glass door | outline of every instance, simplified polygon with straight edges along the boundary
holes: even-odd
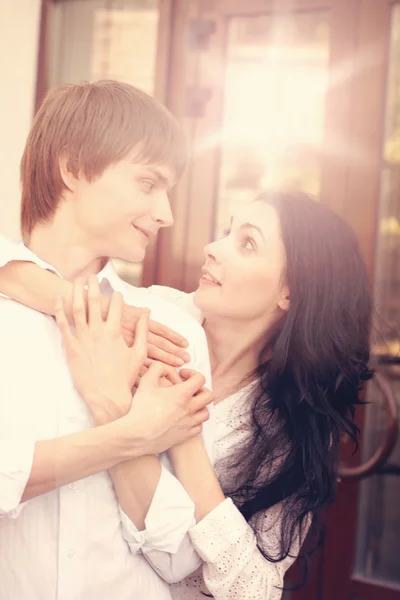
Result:
[[[385,129],[378,217],[375,276],[376,322],[376,339],[374,345],[374,354],[379,368],[390,381],[396,400],[400,404],[400,4],[394,4],[390,10],[390,32]],[[360,600],[364,600],[364,590],[368,586],[380,593],[379,598],[400,598],[400,512],[399,508],[400,488],[400,439],[396,445],[387,462],[377,474],[364,480],[360,487],[358,520],[357,524],[354,574]],[[386,419],[379,397],[374,399],[372,389],[367,399],[372,401],[366,412],[366,418],[363,433],[363,449],[364,459],[368,458],[384,435],[387,426]]]
[[[203,260],[202,247],[221,233],[233,209],[269,187],[300,188],[317,195],[321,201],[330,205],[352,225],[359,238],[386,328],[373,348],[392,394],[400,393],[398,376],[399,292],[399,223],[400,171],[397,126],[400,107],[397,102],[399,70],[397,59],[399,8],[387,0],[246,0],[176,0],[171,51],[171,79],[167,103],[182,121],[187,133],[193,158],[173,197],[175,220],[174,231],[163,231],[158,248],[157,282],[191,291],[196,288]],[[297,592],[285,592],[285,600],[400,600],[398,550],[400,511],[397,471],[400,457],[398,444],[389,460],[388,470],[365,480],[342,479],[337,501],[327,513],[327,533],[324,545],[316,558],[313,573],[306,587]],[[385,436],[386,424],[381,393],[374,383],[369,386],[367,398],[373,405],[358,414],[363,451],[352,457],[350,445],[343,445],[343,459],[351,468],[369,459]],[[391,48],[386,141],[384,124],[389,44]]]

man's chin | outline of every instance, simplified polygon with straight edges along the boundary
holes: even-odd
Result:
[[[143,248],[137,249],[132,249],[124,251],[120,251],[116,253],[113,257],[119,260],[127,262],[136,263],[140,263],[144,260],[145,256],[145,251]]]

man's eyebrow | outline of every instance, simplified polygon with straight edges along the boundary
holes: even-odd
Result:
[[[164,175],[161,171],[156,168],[152,167],[147,167],[146,165],[146,170],[152,173],[157,179],[158,183],[160,183],[166,186],[167,187],[172,187],[173,184],[168,177]]]

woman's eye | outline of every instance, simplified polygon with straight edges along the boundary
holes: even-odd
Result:
[[[250,238],[245,238],[245,239],[242,244],[242,247],[246,250],[253,250],[255,249],[255,245],[252,239]]]

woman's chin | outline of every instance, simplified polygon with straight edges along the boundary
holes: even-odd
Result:
[[[194,293],[193,297],[193,301],[196,307],[199,308],[200,308],[199,303],[198,305],[198,300],[200,288],[198,287],[196,291]]]
[[[200,285],[195,292],[193,297],[193,301],[195,305],[203,314],[206,312],[214,312],[217,308],[216,303],[217,305],[216,298],[212,296],[214,295],[209,293],[209,290],[205,289]]]

